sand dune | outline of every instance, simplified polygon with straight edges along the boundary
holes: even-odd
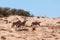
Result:
[[[0,40],[60,40],[60,18],[42,18],[41,16],[39,19],[38,17],[24,17],[24,16],[17,16],[16,14],[15,16],[3,17],[3,18],[0,18]],[[14,27],[11,26],[13,25],[14,22],[17,22],[19,19],[22,23],[24,20],[27,20],[26,23],[24,25],[20,25],[19,27],[15,25],[14,25]],[[39,25],[36,24],[36,25],[32,25],[32,22],[41,22],[41,23],[39,23]],[[19,25],[19,24],[16,24]],[[39,26],[39,25],[41,25]],[[32,26],[31,25],[32,25]]]

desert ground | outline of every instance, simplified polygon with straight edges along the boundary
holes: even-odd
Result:
[[[25,16],[17,16],[17,15],[14,15],[14,16],[9,16],[9,17],[0,17],[0,40],[60,40],[60,18],[47,18],[47,17],[25,17]],[[22,22],[27,21],[25,23]],[[18,23],[17,21],[19,21]],[[36,22],[38,22],[36,23]],[[21,22],[21,23],[20,23]],[[39,23],[40,22],[40,23]]]

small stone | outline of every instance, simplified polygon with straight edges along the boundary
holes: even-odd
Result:
[[[1,39],[5,40],[6,38],[7,37],[1,36]]]

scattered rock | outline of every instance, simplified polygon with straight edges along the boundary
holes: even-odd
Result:
[[[5,36],[1,36],[1,38],[2,40],[6,40],[6,37]]]

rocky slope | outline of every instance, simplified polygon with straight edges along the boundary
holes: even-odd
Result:
[[[50,18],[36,17],[30,17],[16,16],[17,15],[13,16],[5,17],[0,18],[0,40],[60,40],[60,18]],[[15,24],[14,27],[12,27],[13,23],[18,21],[19,19],[22,23],[24,20],[27,20],[24,25],[20,25],[19,24],[18,22],[17,26]],[[33,25],[32,22],[40,22],[38,26],[38,24]],[[19,25],[19,28],[18,26]],[[31,25],[32,25],[32,26],[31,27]],[[39,27],[39,25],[40,25],[40,26]]]

